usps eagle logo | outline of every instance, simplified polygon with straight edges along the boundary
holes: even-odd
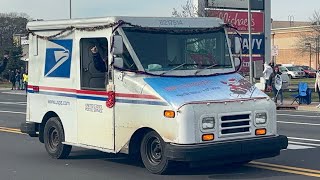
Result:
[[[251,97],[255,90],[256,89],[251,83],[244,79],[240,79],[230,78],[232,79],[228,79],[228,81],[221,81],[222,84],[228,85],[231,92],[230,96],[241,97],[245,97],[249,96]]]
[[[51,40],[47,42],[46,56],[45,63],[45,67],[44,76],[47,77],[55,77],[66,78],[70,78],[71,61],[72,51],[72,40]]]

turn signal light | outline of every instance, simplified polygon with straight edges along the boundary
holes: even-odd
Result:
[[[175,112],[171,110],[165,110],[164,112],[164,116],[168,118],[175,118]]]
[[[214,140],[214,134],[206,134],[202,135],[202,141],[210,141]]]
[[[264,129],[256,129],[255,134],[258,135],[266,135],[267,134],[267,130],[263,128]]]

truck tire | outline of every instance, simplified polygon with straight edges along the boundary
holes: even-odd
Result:
[[[71,151],[72,147],[72,146],[61,144],[65,141],[65,137],[63,128],[59,118],[57,117],[51,117],[47,122],[44,129],[44,142],[46,150],[51,157],[55,159],[64,159],[68,157]]]
[[[143,138],[142,143],[141,141],[140,152],[142,161],[147,170],[154,174],[167,174],[174,163],[174,162],[168,160],[166,156],[164,155],[165,149],[165,143],[159,135],[154,131],[149,131]]]

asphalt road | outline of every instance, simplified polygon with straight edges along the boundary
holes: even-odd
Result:
[[[320,112],[282,111],[278,111],[278,127],[279,133],[288,136],[290,141],[288,150],[282,151],[280,156],[273,158],[259,160],[243,166],[234,166],[212,167],[193,169],[185,169],[181,168],[175,171],[172,175],[161,176],[150,174],[140,163],[131,163],[124,155],[115,155],[103,153],[97,151],[78,148],[74,148],[69,159],[65,160],[55,160],[50,158],[45,151],[44,145],[39,142],[37,138],[32,138],[26,135],[19,133],[17,129],[25,119],[26,97],[23,93],[15,94],[7,94],[12,92],[1,90],[0,96],[0,179],[7,180],[72,180],[129,179],[135,179],[139,180],[146,179],[181,179],[185,180],[192,179],[277,179],[281,180],[286,179],[294,180],[307,179],[316,179],[320,178]]]

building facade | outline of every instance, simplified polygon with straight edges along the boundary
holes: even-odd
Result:
[[[272,29],[271,38],[271,42],[272,46],[277,47],[277,54],[272,57],[274,61],[278,64],[286,64],[301,65],[310,66],[316,70],[319,65],[319,61],[316,55],[316,45],[317,41],[316,38],[312,39],[312,37],[310,41],[301,41],[302,37],[307,36],[313,37],[316,33],[312,26],[301,26],[297,27],[276,28]]]

